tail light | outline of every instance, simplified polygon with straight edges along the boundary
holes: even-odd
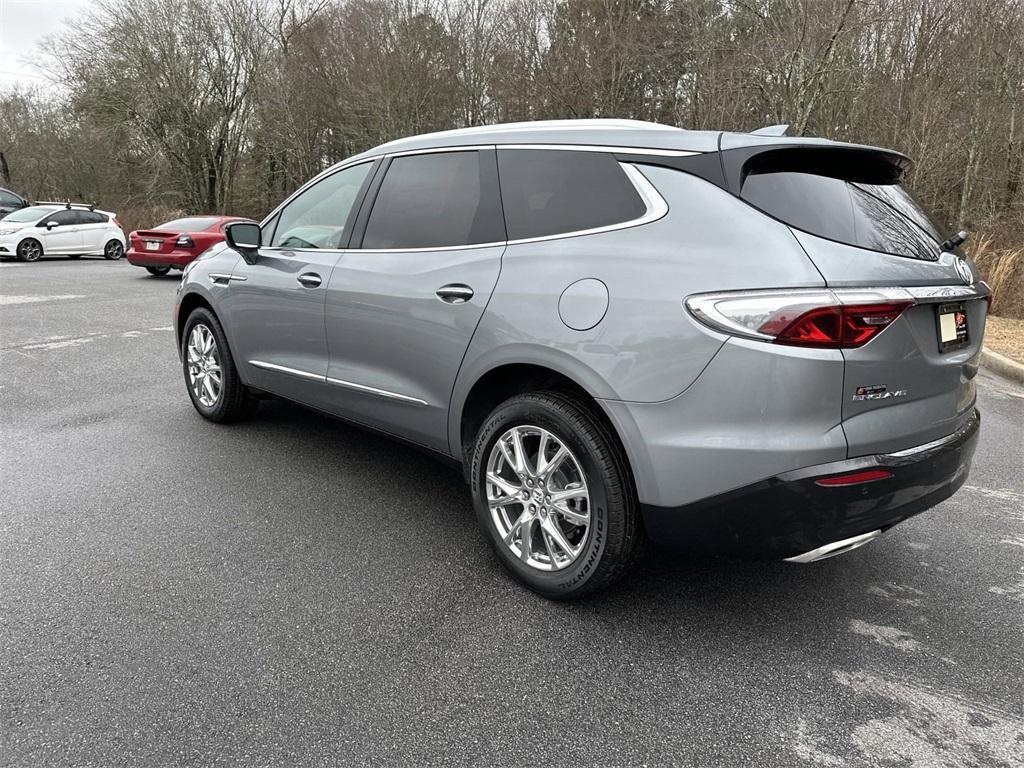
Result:
[[[696,296],[688,298],[685,304],[695,317],[708,326],[727,333],[784,345],[837,349],[863,346],[889,326],[909,307],[917,303],[909,293],[900,289],[801,290],[770,292],[746,292]]]
[[[180,235],[175,242],[175,246],[179,248],[186,248],[190,249],[194,247],[194,243],[192,239],[189,235]]]
[[[870,469],[851,473],[826,477],[815,480],[815,484],[824,487],[843,487],[862,484],[890,478],[893,477],[893,473],[885,469]]]

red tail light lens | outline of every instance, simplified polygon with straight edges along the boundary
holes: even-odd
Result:
[[[775,324],[772,319],[759,328],[759,332],[775,335],[774,343],[791,345],[836,348],[852,348],[864,345],[899,317],[905,309],[912,305],[913,301],[892,302],[862,305],[836,305],[814,308],[801,315],[779,331],[775,332]]]
[[[174,246],[181,248],[194,248],[194,243],[191,237],[187,235],[180,235],[177,239]]]

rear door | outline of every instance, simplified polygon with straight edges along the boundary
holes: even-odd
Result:
[[[791,226],[797,239],[828,283],[840,294],[862,288],[899,288],[916,303],[865,346],[843,350],[845,365],[842,417],[851,457],[904,449],[950,434],[972,414],[976,396],[975,382],[987,308],[986,289],[970,263],[959,250],[942,247],[946,236],[898,182],[899,173],[865,150],[850,150],[848,155],[825,154],[819,164],[807,150],[795,151],[794,171],[776,156],[767,168],[759,168],[756,161],[744,178],[741,196],[748,202]]]
[[[498,278],[505,237],[497,180],[497,166],[493,149],[412,154],[392,158],[383,169],[374,201],[360,213],[361,247],[345,251],[332,275],[326,298],[326,323],[331,360],[327,376],[332,411],[445,452],[448,448],[447,415],[453,385],[466,350]]]
[[[253,263],[240,259],[229,276],[211,274],[214,290],[223,292],[220,308],[232,330],[236,363],[244,369],[246,381],[255,387],[323,409],[326,403],[325,379],[329,362],[324,324],[324,300],[331,275],[347,237],[346,226],[368,178],[373,163],[368,162],[340,170],[313,183],[288,202],[264,233],[267,244],[260,249]]]
[[[77,211],[80,222],[80,230],[82,234],[82,248],[85,253],[101,253],[107,241],[109,225],[107,216],[95,212],[85,211]]]

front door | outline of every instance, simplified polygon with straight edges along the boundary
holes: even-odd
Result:
[[[83,240],[77,211],[73,209],[61,209],[50,214],[42,222],[41,233],[43,242],[44,254],[48,255],[63,254],[76,254],[81,253]],[[50,228],[50,223],[57,224]]]
[[[389,160],[370,210],[365,204],[355,234],[361,247],[346,250],[335,267],[327,292],[326,321],[330,358],[327,380],[332,411],[441,451],[448,451],[447,418],[451,391],[463,357],[498,278],[505,239],[493,149],[402,155]]]
[[[251,386],[317,407],[324,407],[328,357],[324,321],[325,293],[344,243],[346,224],[372,163],[363,163],[322,178],[298,193],[264,229],[265,244],[253,260],[240,259],[229,276],[212,276],[214,289],[226,292],[220,306],[229,318],[236,363],[243,369],[243,377]]]

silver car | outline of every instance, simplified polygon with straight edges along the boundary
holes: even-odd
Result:
[[[609,583],[633,561],[644,543],[808,562],[853,549],[953,494],[966,480],[979,429],[975,384],[989,292],[959,248],[965,234],[947,237],[899,183],[909,160],[894,151],[816,139],[684,130],[634,121],[581,120],[488,126],[414,137],[386,144],[331,167],[294,193],[261,223],[231,224],[226,240],[189,265],[178,293],[175,321],[187,392],[201,416],[220,423],[250,417],[261,397],[281,397],[414,443],[462,466],[481,526],[502,564],[528,587],[551,598],[579,598]]]

